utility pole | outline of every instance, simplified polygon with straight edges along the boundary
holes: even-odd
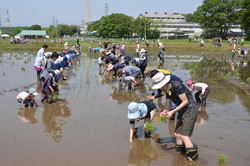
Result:
[[[105,3],[105,14],[107,17],[108,13],[108,5],[109,4]]]
[[[10,11],[6,10],[6,16],[7,14],[6,21],[6,27],[10,27],[10,23],[9,12]]]
[[[147,38],[146,37],[147,33],[146,35],[146,18],[144,21],[144,34],[145,42]]]

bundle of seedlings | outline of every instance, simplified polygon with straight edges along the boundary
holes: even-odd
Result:
[[[153,132],[154,128],[150,122],[146,122],[144,125],[145,138],[146,137],[150,137],[152,132]]]

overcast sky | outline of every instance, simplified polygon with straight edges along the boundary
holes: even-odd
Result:
[[[9,13],[10,26],[30,26],[36,24],[40,25],[43,27],[48,27],[49,25],[53,25],[53,20],[57,20],[59,24],[77,25],[81,25],[85,17],[85,0],[40,0],[42,1],[34,0],[2,0],[0,7],[1,26],[7,26],[7,9]],[[150,13],[165,13],[163,12],[172,13],[192,13],[201,5],[203,0],[89,0],[90,2],[89,7],[90,5],[89,11],[90,21],[98,20],[107,13],[109,15],[113,13],[123,13],[127,15],[135,18],[141,13],[147,12]],[[107,3],[107,11],[106,9],[106,5]]]

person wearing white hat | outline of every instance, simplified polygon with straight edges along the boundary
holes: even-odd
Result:
[[[17,98],[17,102],[20,103],[21,103],[22,108],[24,109],[30,106],[31,107],[33,107],[35,104],[36,108],[38,105],[34,97],[38,95],[38,94],[34,88],[29,89],[28,91],[19,93],[16,98]]]
[[[130,130],[129,141],[132,142],[133,142],[133,137],[135,133],[136,135],[137,129],[135,126],[137,121],[141,120],[145,120],[143,121],[145,122],[143,123],[152,121],[153,118],[155,114],[156,110],[156,105],[151,101],[143,101],[138,103],[136,102],[131,102],[128,106],[128,111],[127,118],[129,119],[130,123]],[[145,136],[147,136],[146,133]]]
[[[153,84],[152,89],[160,89],[163,91],[165,91],[167,100],[166,108],[159,115],[166,115],[169,119],[174,113],[178,112],[177,121],[174,135],[176,139],[176,151],[179,152],[186,153],[186,156],[189,161],[192,161],[198,158],[198,150],[197,146],[193,144],[190,138],[192,135],[196,119],[197,119],[198,111],[196,107],[195,108],[196,103],[191,92],[184,84],[179,81],[170,80],[170,75],[165,75],[159,72],[152,77]],[[171,111],[171,104],[172,102],[176,104],[176,108]]]

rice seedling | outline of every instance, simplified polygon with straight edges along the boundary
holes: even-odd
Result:
[[[245,85],[246,84],[243,80],[242,82],[241,80],[240,85]]]
[[[167,116],[166,115],[162,115],[161,117],[160,115],[160,121],[165,123],[167,120]]]
[[[218,82],[214,80],[212,80],[211,82],[210,80],[210,85],[218,85]]]
[[[227,161],[227,157],[223,154],[220,154],[222,155],[219,155],[218,160],[218,162],[223,163],[225,163]]]
[[[23,71],[25,71],[27,70],[23,67],[21,67],[22,72]]]
[[[52,96],[52,100],[58,100],[58,95],[57,94],[53,94]]]
[[[250,77],[248,77],[247,80],[246,80],[249,85],[250,83]]]
[[[144,125],[144,131],[148,133],[151,133],[152,132],[154,128],[150,122],[146,122]]]

